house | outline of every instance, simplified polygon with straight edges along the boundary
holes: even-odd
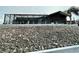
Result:
[[[53,13],[47,16],[47,18],[49,18],[51,23],[55,23],[56,25],[56,23],[60,24],[64,23],[62,24],[66,24],[67,20],[66,17],[70,15],[61,11],[59,11],[57,12]]]
[[[66,18],[68,15],[69,17],[69,15],[63,12],[59,11],[48,15],[40,14],[5,14],[4,19],[4,24],[47,24],[56,23],[54,24],[59,23],[61,23],[62,25],[62,23],[65,24],[66,24],[66,20],[67,22]]]
[[[37,24],[41,23],[40,20],[41,20],[46,16],[48,15],[38,14],[5,14],[4,19],[4,24]]]

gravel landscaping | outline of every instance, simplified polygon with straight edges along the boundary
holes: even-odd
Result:
[[[0,25],[0,53],[24,53],[29,52],[42,50],[54,48],[63,47],[67,46],[78,45],[79,43],[79,27],[77,26],[69,26],[71,25],[67,26],[52,26],[54,25],[50,26],[11,26],[13,27],[9,26],[11,27],[7,26],[4,26]]]

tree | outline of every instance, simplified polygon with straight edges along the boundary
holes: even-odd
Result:
[[[70,14],[69,18],[70,16],[70,25],[72,20],[72,18],[71,20],[72,14],[71,15],[72,11],[74,14],[79,15],[78,11],[79,13],[79,7],[71,6],[73,7],[70,7],[67,11],[68,14]]]

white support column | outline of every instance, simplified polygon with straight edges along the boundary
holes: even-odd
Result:
[[[29,24],[29,20],[27,15],[27,24]]]
[[[29,24],[29,20],[28,19],[27,24]]]

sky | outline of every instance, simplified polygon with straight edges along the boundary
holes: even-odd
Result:
[[[0,24],[2,24],[4,20],[4,14],[18,14],[22,13],[23,15],[23,13],[28,14],[49,14],[59,11],[63,11],[67,10],[70,6],[0,6]]]

